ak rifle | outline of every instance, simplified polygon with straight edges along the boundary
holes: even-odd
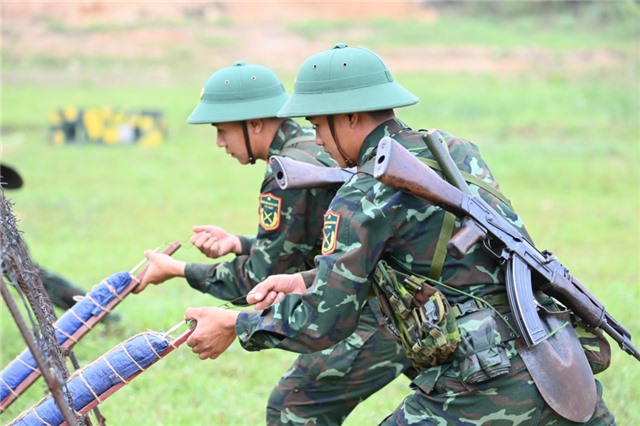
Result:
[[[333,186],[339,187],[350,179],[356,172],[355,168],[349,169],[345,169],[338,167],[320,166],[282,156],[271,156],[269,161],[278,185],[282,190],[297,189],[303,189]]]
[[[506,265],[507,296],[519,330],[528,348],[536,345],[546,338],[547,334],[539,318],[533,293],[533,287],[556,299],[592,327],[602,329],[619,344],[620,348],[640,361],[640,353],[631,341],[631,333],[607,312],[603,304],[582,284],[548,251],[540,252],[519,233],[517,229],[481,198],[451,185],[392,138],[384,137],[379,143],[375,160],[374,177],[389,186],[423,199],[452,213],[462,220],[462,227],[448,242],[447,249],[453,257],[461,259],[473,245],[481,241],[485,249]],[[437,139],[437,132],[430,131],[423,137],[429,146],[439,147],[443,143]],[[441,164],[447,175],[460,173],[451,159],[452,168]]]

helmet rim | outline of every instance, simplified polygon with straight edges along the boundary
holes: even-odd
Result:
[[[397,108],[417,104],[419,99],[396,82],[391,82],[383,85],[364,87],[348,90],[319,93],[294,93],[278,112],[277,116],[283,118],[306,117],[376,111]],[[365,105],[362,101],[363,97],[372,100]]]
[[[247,100],[240,100],[225,103],[202,100],[198,103],[187,119],[188,124],[211,124],[227,122],[232,122],[275,117],[279,110],[289,98],[288,94],[284,93],[276,98],[261,99],[249,101]]]

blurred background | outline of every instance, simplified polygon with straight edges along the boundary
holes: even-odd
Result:
[[[290,91],[298,68],[306,58],[339,42],[371,49],[382,57],[397,81],[419,97],[420,104],[396,111],[414,129],[437,127],[477,143],[540,249],[550,248],[633,334],[637,345],[640,334],[635,305],[640,302],[640,67],[640,6],[634,1],[473,2],[453,1],[341,2],[118,2],[114,1],[2,2],[1,162],[17,169],[25,182],[21,189],[3,192],[10,200],[33,259],[87,290],[112,273],[133,268],[143,257],[143,251],[174,240],[186,243],[174,256],[185,260],[204,261],[198,251],[187,244],[193,224],[217,224],[239,234],[253,234],[257,228],[257,199],[265,164],[243,167],[215,146],[215,128],[187,125],[186,118],[198,102],[202,86],[211,73],[240,59],[274,68]],[[279,351],[248,353],[235,344],[217,361],[202,362],[184,346],[161,361],[99,406],[111,425],[263,424],[267,394],[296,355]],[[73,348],[84,366],[127,338],[146,329],[165,330],[181,319],[187,306],[217,305],[221,302],[192,291],[183,280],[174,280],[127,298],[117,307],[122,321],[97,327]],[[637,423],[639,364],[614,346],[612,367],[597,377],[604,383],[604,396],[620,424]],[[399,404],[408,391],[408,380],[400,378],[355,409],[345,424],[376,424]],[[1,363],[3,367],[26,347],[4,304],[0,307]],[[4,425],[40,399],[46,390],[41,379],[0,417]]]

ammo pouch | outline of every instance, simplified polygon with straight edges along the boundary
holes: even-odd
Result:
[[[404,274],[389,267],[384,261],[380,261],[376,267],[373,286],[375,294],[390,331],[398,338],[406,353],[407,357],[416,369],[421,370],[441,364],[448,360],[458,345],[460,338],[454,314],[444,294],[436,288],[426,283],[426,279],[415,276]]]
[[[516,335],[508,327],[503,318],[498,318],[494,309],[488,308],[484,302],[469,299],[463,304],[455,305],[454,310],[461,315],[457,319],[458,327],[461,339],[457,349],[454,354],[452,364],[459,372],[461,381],[469,384],[482,382],[508,372],[511,365],[509,351],[505,342],[515,339]]]

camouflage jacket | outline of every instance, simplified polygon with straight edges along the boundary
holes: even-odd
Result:
[[[433,158],[418,132],[413,131],[394,119],[383,123],[366,138],[359,154],[359,173],[339,189],[324,218],[322,255],[316,258],[317,276],[305,295],[287,295],[282,302],[262,311],[242,311],[236,323],[236,331],[244,348],[248,350],[276,347],[296,352],[312,352],[331,346],[352,333],[357,324],[361,308],[371,293],[371,277],[378,261],[382,259],[397,270],[424,276],[428,275],[445,212],[430,203],[384,185],[364,171],[372,168],[378,142],[385,136],[392,137],[420,158]],[[498,263],[477,244],[461,261],[447,256],[442,273],[442,280],[448,285],[459,288],[478,296],[496,292],[505,292],[504,275]],[[461,170],[474,175],[498,189],[497,184],[475,145],[441,131],[447,143],[451,154]],[[522,227],[518,217],[506,206],[483,190],[479,190],[481,196],[498,208],[515,225]],[[444,291],[451,304],[465,302],[467,296]]]
[[[190,287],[224,300],[233,300],[238,304],[245,304],[243,297],[258,283],[273,274],[292,273],[313,268],[313,258],[319,253],[322,235],[322,215],[335,194],[336,189],[326,188],[298,190],[282,190],[277,184],[270,166],[268,166],[261,186],[259,198],[259,224],[256,237],[240,237],[244,253],[230,261],[213,264],[195,263],[188,263],[185,270],[185,275]],[[269,155],[286,155],[293,150],[302,151],[323,164],[336,167],[336,162],[318,146],[314,143],[315,137],[312,129],[301,126],[293,120],[286,120],[280,128],[270,146]]]

